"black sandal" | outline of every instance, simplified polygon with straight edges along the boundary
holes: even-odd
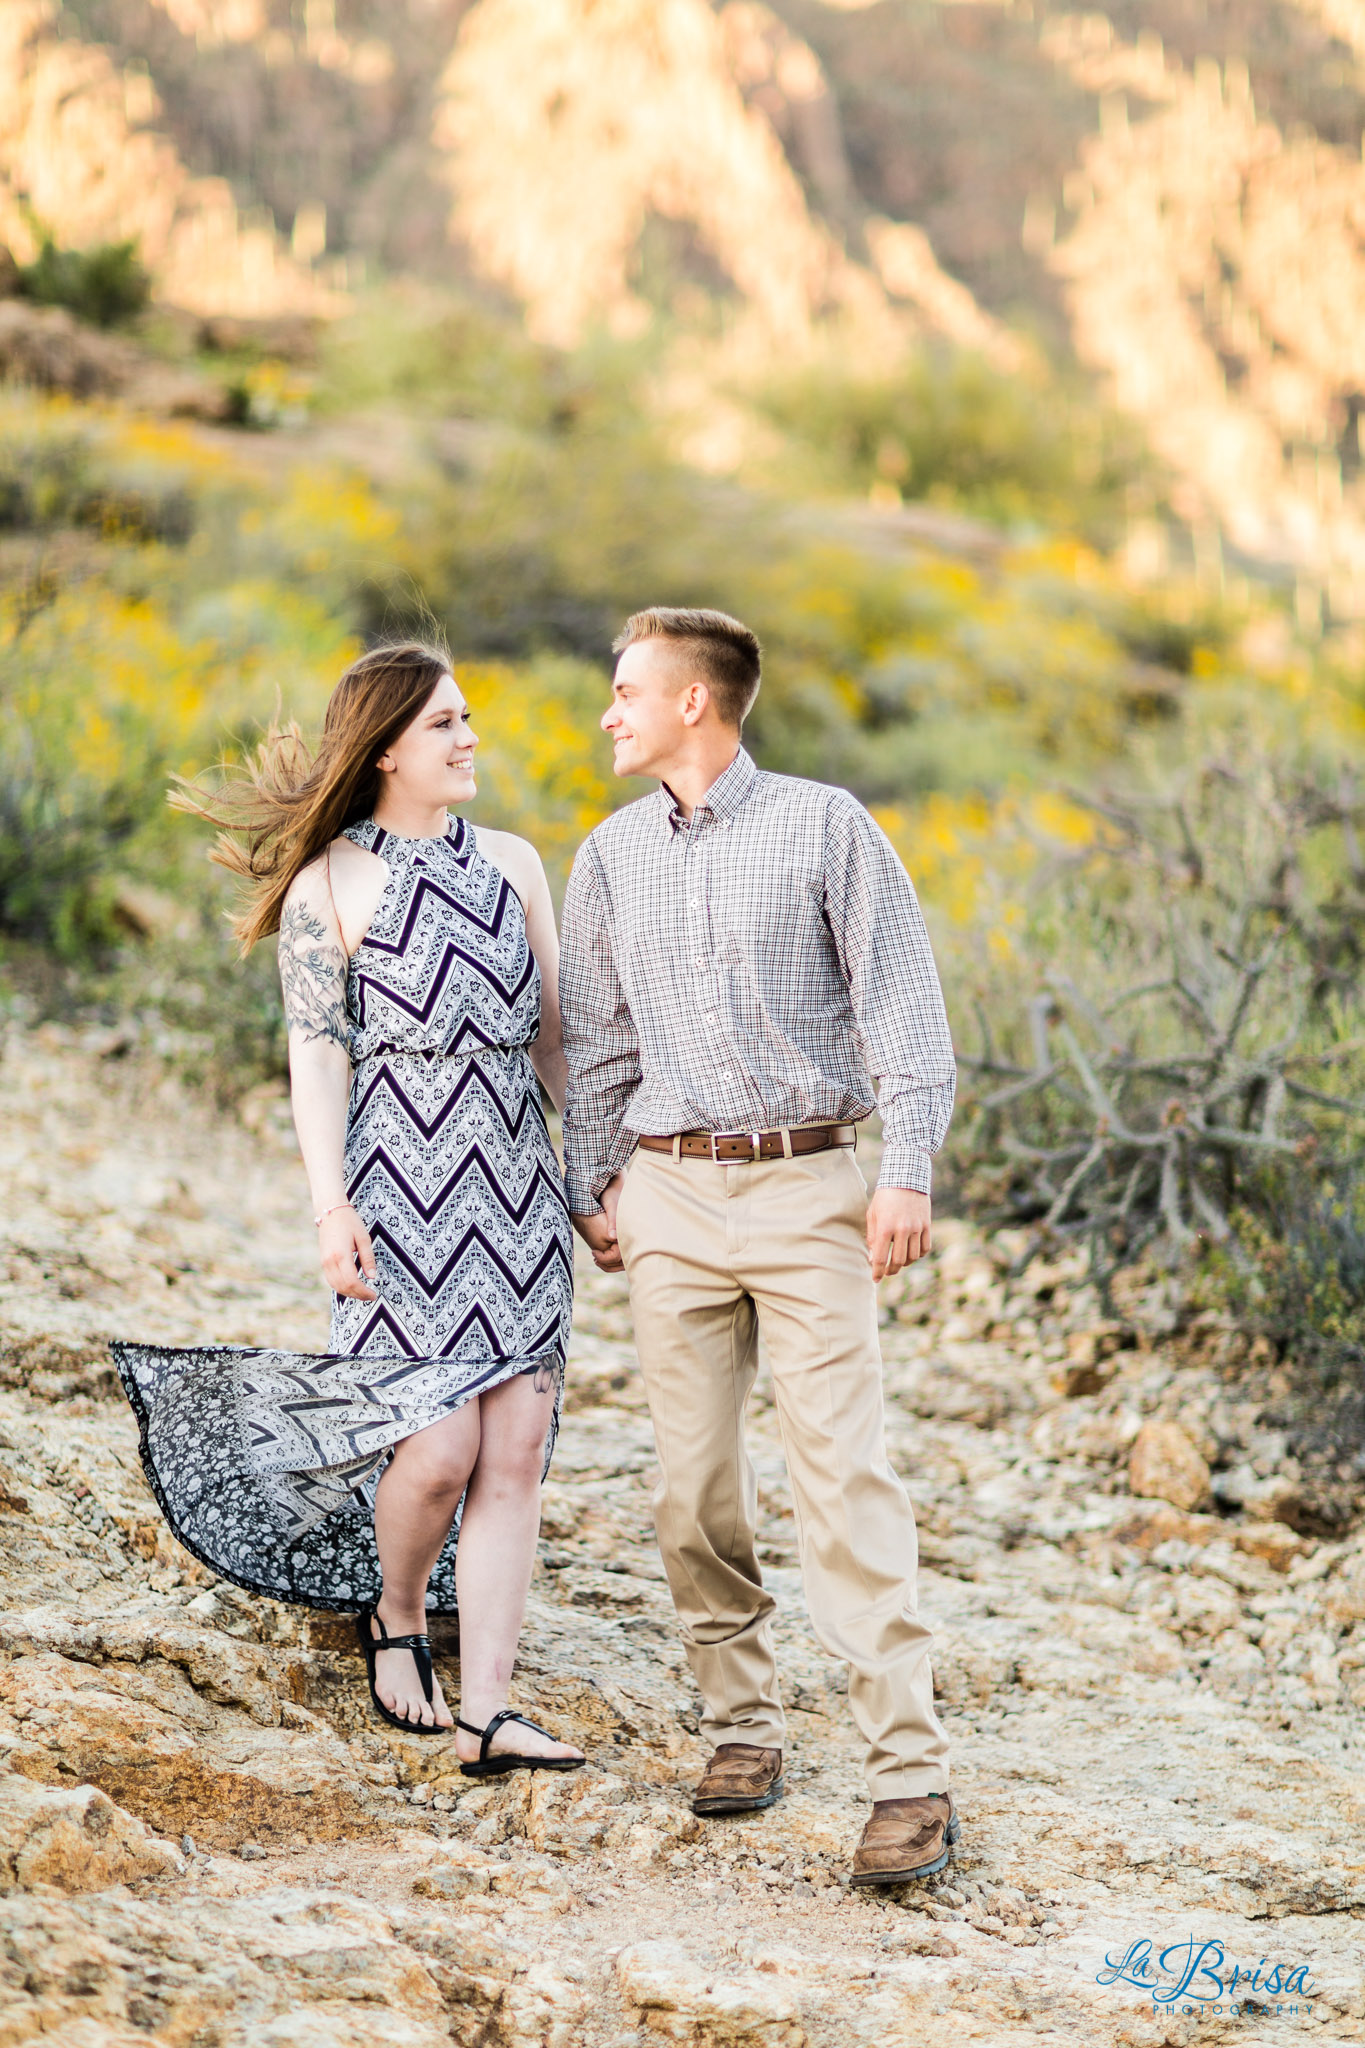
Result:
[[[434,1708],[434,1670],[428,1635],[424,1633],[390,1637],[376,1606],[361,1609],[356,1618],[357,1634],[365,1656],[370,1694],[374,1708],[386,1723],[404,1732],[425,1735],[450,1735],[453,1731],[434,1722],[426,1724],[398,1716],[383,1704],[376,1691],[376,1656],[387,1650],[407,1649],[412,1653],[426,1701]],[[378,1642],[373,1636],[372,1623],[377,1623],[380,1633]]]
[[[581,1767],[587,1760],[585,1756],[562,1758],[523,1754],[510,1751],[489,1755],[489,1746],[497,1731],[508,1722],[519,1722],[550,1740],[555,1740],[551,1733],[524,1715],[505,1707],[493,1716],[485,1728],[479,1729],[457,1718],[456,1728],[483,1738],[478,1762],[460,1762],[461,1774],[477,1778],[503,1774],[517,1769],[571,1771]]]

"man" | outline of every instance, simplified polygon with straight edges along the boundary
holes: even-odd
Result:
[[[760,681],[760,644],[742,624],[718,612],[656,608],[632,616],[618,640],[612,703],[601,723],[614,742],[616,774],[656,777],[662,787],[599,824],[578,852],[565,905],[560,989],[570,1077],[565,1127],[568,1204],[601,1269],[625,1269],[662,1474],[654,1502],[659,1543],[714,1750],[693,1802],[700,1815],[766,1808],[780,1796],[783,1734],[770,1617],[755,1547],[756,1477],[744,1445],[743,1416],[762,1332],[787,1459],[809,1612],[821,1644],[850,1667],[850,1706],[865,1741],[873,1811],[854,1857],[854,1883],[897,1883],[942,1869],[959,1828],[947,1787],[946,1739],[933,1707],[928,1632],[916,1617],[914,1512],[885,1452],[875,1285],[930,1249],[930,1163],[951,1115],[956,1070],[937,977],[916,896],[885,835],[847,791],[758,771],[740,739]],[[851,1147],[874,1099],[869,1073],[878,1077],[885,1142],[880,1184],[870,1203]]]

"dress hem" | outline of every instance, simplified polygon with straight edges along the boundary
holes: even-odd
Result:
[[[301,1590],[282,1591],[278,1586],[246,1575],[219,1562],[189,1533],[174,1510],[159,1475],[150,1444],[151,1413],[141,1387],[124,1354],[129,1351],[164,1351],[186,1359],[212,1359],[230,1356],[250,1347],[214,1344],[195,1346],[152,1346],[129,1340],[112,1340],[108,1349],[139,1427],[139,1458],[145,1479],[164,1520],[175,1540],[198,1562],[217,1577],[259,1597],[320,1612],[351,1616],[361,1613],[368,1603],[363,1600],[327,1601]],[[456,1620],[459,1608],[453,1605],[427,1605],[426,1614],[439,1618]],[[522,1362],[494,1383],[499,1386],[539,1365],[539,1358]],[[446,1412],[458,1412],[458,1408],[492,1388],[484,1385],[465,1396]],[[562,1374],[563,1354],[556,1348],[539,1356],[557,1359]],[[552,1424],[551,1441],[558,1429]]]

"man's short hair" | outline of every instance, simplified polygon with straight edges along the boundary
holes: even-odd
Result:
[[[716,610],[657,606],[632,614],[611,646],[616,655],[639,640],[666,639],[687,648],[708,685],[723,721],[741,729],[758,693],[761,677],[761,646],[755,634],[735,618]]]

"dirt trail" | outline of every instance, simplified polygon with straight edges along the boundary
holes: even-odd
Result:
[[[964,1842],[941,1879],[887,1896],[851,1892],[844,1877],[865,1797],[840,1675],[809,1634],[776,1425],[760,1384],[752,1422],[791,1725],[789,1798],[770,1814],[702,1827],[685,1803],[700,1757],[694,1696],[650,1535],[651,1446],[622,1288],[585,1269],[562,1441],[546,1492],[544,1535],[515,1697],[590,1749],[591,1768],[573,1778],[468,1786],[447,1743],[404,1738],[372,1722],[346,1622],[274,1606],[215,1581],[169,1538],[140,1479],[135,1430],[102,1351],[108,1335],[321,1345],[326,1323],[302,1178],[281,1100],[262,1094],[225,1125],[108,1038],[12,1031],[0,1067],[0,1537],[7,1590],[0,1639],[0,2043],[234,2048],[621,2047],[659,2041],[838,2048],[1066,2040],[1089,2044],[1361,2038],[1365,1844],[1360,1706],[1365,1705],[1365,1544],[1294,1535],[1285,1449],[1225,1368],[1237,1333],[1213,1333],[1203,1364],[1180,1365],[1153,1345],[1161,1303],[1133,1303],[1128,1325],[1106,1325],[1075,1272],[1036,1265],[1007,1286],[1002,1249],[949,1224],[930,1266],[888,1289],[885,1340],[893,1457],[915,1495],[923,1540],[922,1603],[939,1636],[936,1676],[952,1738]],[[1207,1971],[1168,2012],[1132,1984],[1098,1982],[1106,1957],[1190,1942]],[[1257,1965],[1268,2014],[1191,2001]],[[1174,1499],[1133,1497],[1131,1457]]]

